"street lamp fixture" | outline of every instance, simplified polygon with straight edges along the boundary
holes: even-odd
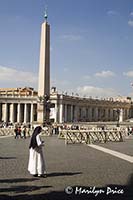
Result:
[[[118,107],[117,109],[113,109],[115,112],[116,110],[117,116],[117,127],[119,127],[120,123],[119,125],[120,113],[120,109]]]
[[[43,107],[43,127],[44,125],[49,123],[49,116],[51,104],[50,101],[50,96],[46,94],[47,95],[39,96],[38,95],[38,99],[39,103],[41,103]]]
[[[51,103],[50,102],[50,96],[46,94],[45,96],[44,94],[44,98],[42,99],[44,99],[43,104],[43,123],[44,125],[49,123],[49,116]]]

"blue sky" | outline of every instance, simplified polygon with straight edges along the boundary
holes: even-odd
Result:
[[[48,20],[51,27],[51,86],[56,86],[60,92],[77,93],[83,96],[103,97],[122,96],[132,96],[133,92],[131,85],[133,81],[133,0],[84,0],[80,1],[76,0],[19,0],[0,0],[0,87],[17,87],[30,86],[37,89],[38,83],[38,73],[41,24],[44,19],[44,8],[46,4],[48,8]]]

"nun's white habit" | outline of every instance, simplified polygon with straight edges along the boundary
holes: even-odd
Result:
[[[31,140],[29,148],[29,157],[28,170],[32,175],[36,175],[40,176],[41,175],[46,174],[45,162],[44,158],[43,147],[42,149],[43,145],[43,141],[42,143],[40,135],[41,130],[42,130],[40,126],[39,126],[37,127],[36,127],[31,138]]]

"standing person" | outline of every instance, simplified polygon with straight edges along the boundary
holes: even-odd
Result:
[[[46,177],[46,171],[44,157],[43,151],[42,147],[44,146],[43,141],[41,141],[40,134],[42,130],[41,126],[37,126],[34,131],[32,135],[29,147],[29,157],[28,170],[33,176]]]
[[[27,130],[27,134],[29,138],[30,136],[30,128],[28,126]]]
[[[26,139],[26,132],[27,130],[25,125],[22,130],[22,137]]]
[[[20,138],[21,138],[21,126],[19,126],[17,132],[19,133],[17,133]]]
[[[15,139],[18,138],[18,127],[15,127],[14,131],[15,135]]]

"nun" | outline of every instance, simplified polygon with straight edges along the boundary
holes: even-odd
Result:
[[[42,141],[40,135],[42,130],[41,126],[37,126],[34,131],[31,138],[29,148],[29,157],[28,170],[30,173],[32,175],[36,177],[38,176],[41,177],[46,177],[46,169],[45,164],[44,155],[43,151],[44,141]]]

